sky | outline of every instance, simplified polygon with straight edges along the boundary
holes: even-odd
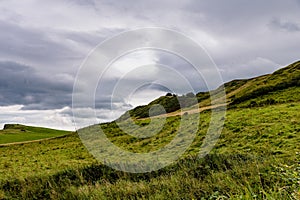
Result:
[[[89,112],[91,108],[77,108],[83,120],[86,119],[86,123],[74,125],[72,105],[73,86],[80,68],[93,49],[102,42],[120,33],[146,27],[159,27],[177,31],[194,40],[204,48],[219,69],[224,82],[236,79],[248,78],[269,73],[296,61],[300,59],[300,0],[277,0],[255,1],[237,0],[220,1],[192,0],[179,1],[167,0],[153,1],[79,0],[47,0],[43,1],[33,0],[0,0],[0,129],[6,123],[16,123],[62,129],[73,130],[89,123]],[[139,105],[144,104],[166,93],[170,89],[158,84],[150,83],[132,91],[127,95],[115,96],[115,101],[111,102],[111,91],[119,80],[127,80],[122,82],[123,89],[130,85],[138,76],[143,77],[141,71],[135,71],[141,66],[149,66],[146,71],[150,74],[161,66],[169,66],[174,68],[190,80],[192,88],[196,91],[205,90],[205,86],[201,85],[197,79],[193,78],[190,64],[178,56],[155,50],[139,50],[122,57],[115,61],[107,72],[101,87],[95,93],[95,113],[99,122],[111,121],[127,110]],[[171,79],[160,71],[154,75],[159,79],[164,79],[170,84],[174,85]],[[125,75],[132,70],[131,76]]]

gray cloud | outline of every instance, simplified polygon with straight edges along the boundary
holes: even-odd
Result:
[[[39,74],[34,68],[18,63],[5,61],[0,63],[1,74],[0,79],[0,106],[19,105],[24,105],[21,110],[36,110],[59,109],[66,107],[72,107],[72,97],[74,77],[67,74],[59,74],[52,76],[45,76],[43,73]],[[96,92],[96,98],[95,107],[98,109],[112,109],[111,98],[110,93],[118,81],[109,79],[105,81],[105,90],[103,90]],[[113,103],[118,103],[130,108],[132,106],[126,104],[123,99],[117,99],[119,100]]]
[[[0,106],[17,105],[22,105],[26,106],[22,109],[48,109],[61,108],[65,106],[71,105],[71,95],[73,83],[73,79],[67,75],[44,76],[39,74],[32,68],[26,65],[21,64],[13,62],[5,62],[1,61],[0,64],[1,73],[0,80],[0,89],[1,97]],[[65,77],[69,77],[69,79]]]
[[[31,63],[38,65],[42,64],[49,67],[50,65],[55,66],[63,60],[68,59],[75,59],[80,56],[66,44],[59,41],[56,41],[50,37],[55,35],[47,32],[47,31],[29,28],[23,27],[19,25],[0,21],[0,29],[2,30],[0,34],[0,42],[1,40],[0,53],[1,55],[8,60],[16,60],[24,62]]]
[[[296,23],[285,21],[281,21],[280,19],[276,18],[274,19],[270,22],[271,29],[272,28],[278,29],[280,30],[284,30],[290,32],[299,32],[300,30],[300,26]]]

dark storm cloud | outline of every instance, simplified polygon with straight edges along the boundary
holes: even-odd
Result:
[[[23,110],[36,110],[59,109],[72,106],[72,97],[74,77],[67,74],[62,74],[51,76],[37,73],[37,71],[31,67],[17,63],[8,61],[6,62],[0,62],[0,68],[1,72],[0,81],[0,106],[19,105],[24,105]],[[95,107],[98,109],[112,109],[111,99],[110,93],[116,83],[116,79],[112,81],[107,81],[105,89],[101,94],[96,93]],[[119,103],[125,106],[130,107],[119,98],[118,101],[113,103]]]
[[[39,74],[32,68],[28,66],[21,64],[13,62],[5,61],[7,62],[1,61],[0,64],[1,75],[0,78],[0,106],[16,105],[24,105],[24,109],[49,109],[60,108],[71,105],[71,95],[73,83],[73,80],[64,78],[64,75],[58,76],[44,76]]]

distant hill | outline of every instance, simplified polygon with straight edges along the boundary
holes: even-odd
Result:
[[[19,124],[5,124],[3,130],[20,130],[24,132],[26,132],[27,129],[28,131],[29,126],[27,126]]]
[[[44,139],[58,137],[62,136],[72,133],[68,131],[58,130],[57,130],[46,128],[39,127],[27,126],[19,124],[5,124],[3,130],[0,130],[0,145],[12,143],[20,143]]]
[[[286,67],[276,71],[274,73],[257,77],[248,79],[236,80],[231,81],[211,92],[213,94],[218,95],[223,87],[225,87],[226,96],[229,108],[236,107],[248,107],[259,106],[267,104],[283,103],[287,101],[300,101],[299,89],[300,83],[300,61],[298,61]],[[186,108],[191,107],[191,110],[198,103],[200,107],[211,105],[210,98],[210,92],[200,92],[196,94],[198,102],[194,102],[193,94],[190,93],[182,96],[178,96],[174,94],[167,94],[166,96],[162,96],[146,105],[139,106],[133,109],[128,111],[117,120],[125,120],[130,116],[137,119],[149,117],[149,112],[150,108],[157,104],[161,105],[165,108],[165,112],[169,113],[177,111],[182,108]],[[163,114],[160,109],[157,113],[154,107],[154,113],[152,110],[152,116]],[[183,104],[179,105],[179,100]]]

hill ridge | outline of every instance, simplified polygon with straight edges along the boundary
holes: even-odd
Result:
[[[193,109],[197,104],[201,107],[206,107],[211,105],[210,98],[211,93],[216,95],[222,91],[220,90],[224,87],[225,89],[227,101],[230,106],[235,106],[253,98],[254,99],[260,96],[266,95],[271,92],[282,90],[295,86],[300,86],[300,61],[297,61],[272,73],[246,79],[235,79],[225,83],[216,89],[211,91],[201,92],[198,93],[194,96],[197,97],[198,102],[192,101],[193,98],[189,98],[190,93],[185,95],[179,96],[175,94],[170,95],[162,96],[152,101],[146,105],[141,105],[134,108],[126,112],[118,119],[115,121],[120,121],[128,119],[130,116],[137,119],[145,118],[149,117],[149,111],[151,107],[157,104],[162,105],[165,109],[166,113],[173,113],[183,108],[188,108]],[[165,113],[154,112],[153,116],[157,116],[162,115]],[[184,103],[180,106],[178,99]]]

